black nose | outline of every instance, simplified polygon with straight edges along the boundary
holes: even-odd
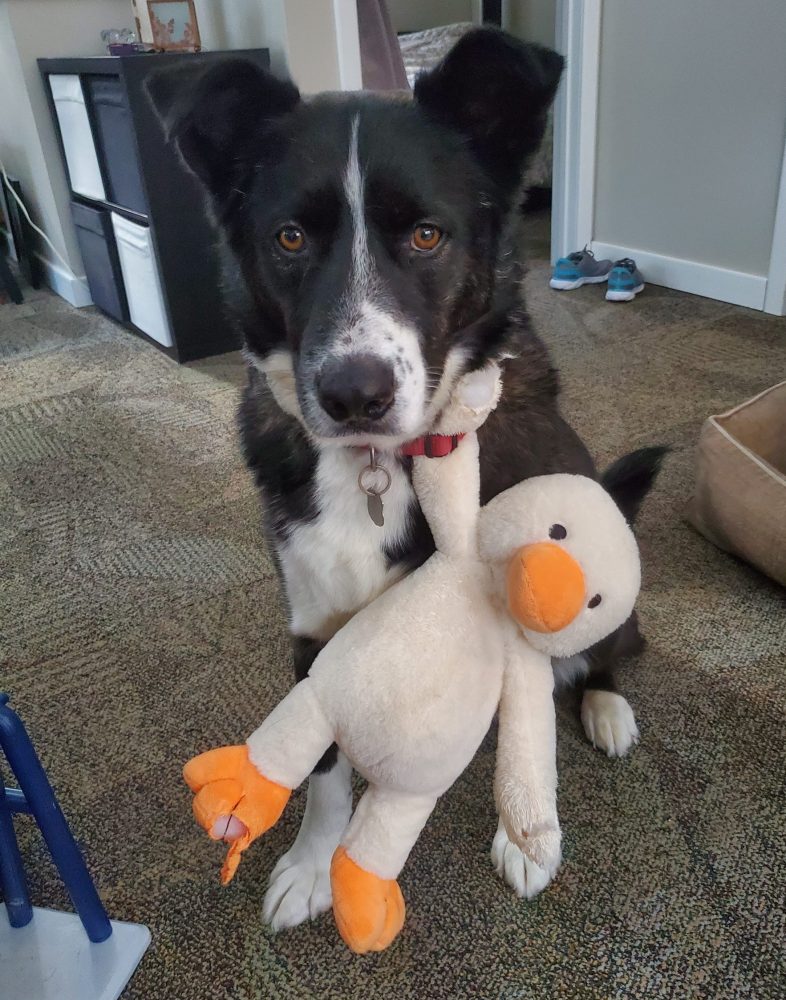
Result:
[[[392,366],[383,360],[371,355],[355,355],[328,361],[323,367],[317,381],[317,393],[320,404],[330,417],[339,422],[354,420],[380,420],[391,407],[395,394],[395,382]]]

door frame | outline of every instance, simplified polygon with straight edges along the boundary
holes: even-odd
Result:
[[[599,257],[633,257],[640,263],[649,282],[779,315],[786,315],[786,144],[784,148],[769,267],[767,275],[754,274],[594,240],[594,222],[601,29],[603,0],[557,0],[556,47],[566,59],[566,68],[556,97],[554,115],[554,160],[552,190],[551,254],[553,260],[589,245]]]
[[[769,269],[763,311],[776,315],[786,315],[786,143],[785,141],[775,220]]]
[[[553,261],[590,243],[593,235],[599,69],[600,63],[601,0],[557,0],[555,42],[557,50],[566,58],[566,65],[554,105],[554,129],[551,245]]]
[[[345,91],[363,90],[358,20],[356,0],[333,0],[333,14],[340,90]]]

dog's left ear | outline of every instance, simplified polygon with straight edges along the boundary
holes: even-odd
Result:
[[[152,73],[146,84],[148,97],[161,122],[168,140],[175,146],[187,167],[199,178],[221,211],[241,186],[244,177],[262,157],[275,155],[280,145],[271,138],[276,125],[300,103],[298,88],[291,81],[278,79],[249,60],[234,57],[221,60],[207,68],[185,64]]]
[[[414,90],[415,100],[433,118],[458,131],[469,140],[470,147],[488,172],[507,195],[519,185],[527,158],[536,151],[544,133],[547,111],[554,97],[564,65],[564,59],[554,51],[535,44],[522,42],[497,29],[479,29],[466,33],[433,70],[423,73],[417,78]]]

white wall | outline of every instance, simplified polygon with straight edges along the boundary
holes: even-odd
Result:
[[[553,48],[555,43],[556,7],[556,0],[503,0],[503,24],[506,30],[520,38]]]
[[[70,221],[69,195],[43,87],[36,62],[37,57],[102,54],[105,50],[99,31],[106,27],[132,27],[131,7],[127,0],[0,0],[0,82],[3,96],[0,117],[0,153],[8,172],[19,176],[31,215],[50,237],[79,277],[84,273],[74,231]],[[53,264],[49,280],[66,282],[58,290],[69,292],[67,275],[42,241],[40,254]],[[81,290],[71,283],[70,290],[77,298]],[[86,297],[82,288],[82,305]]]
[[[603,0],[601,39],[594,238],[599,243],[643,250],[756,275],[768,274],[777,194],[786,133],[786,3],[774,0],[664,0],[646,4],[620,0]]]
[[[203,49],[210,50],[267,47],[270,51],[273,72],[291,76],[305,94],[341,88],[341,77],[334,0],[218,0],[195,0],[195,4]]]

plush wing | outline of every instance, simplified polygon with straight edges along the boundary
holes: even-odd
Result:
[[[500,368],[496,363],[466,375],[457,382],[450,400],[438,419],[433,433],[448,435],[465,434],[464,438],[452,453],[442,458],[434,459],[421,456],[413,458],[413,485],[422,509],[432,531],[437,549],[448,555],[473,555],[476,551],[477,520],[479,509],[480,482],[477,431],[496,406],[501,390]]]
[[[556,718],[553,700],[553,674],[550,658],[532,648],[521,635],[511,628],[507,648],[507,657],[499,713],[499,727],[495,784],[495,797],[500,816],[510,839],[536,864],[553,875],[561,859],[561,837],[556,804],[557,777],[556,764]]]

